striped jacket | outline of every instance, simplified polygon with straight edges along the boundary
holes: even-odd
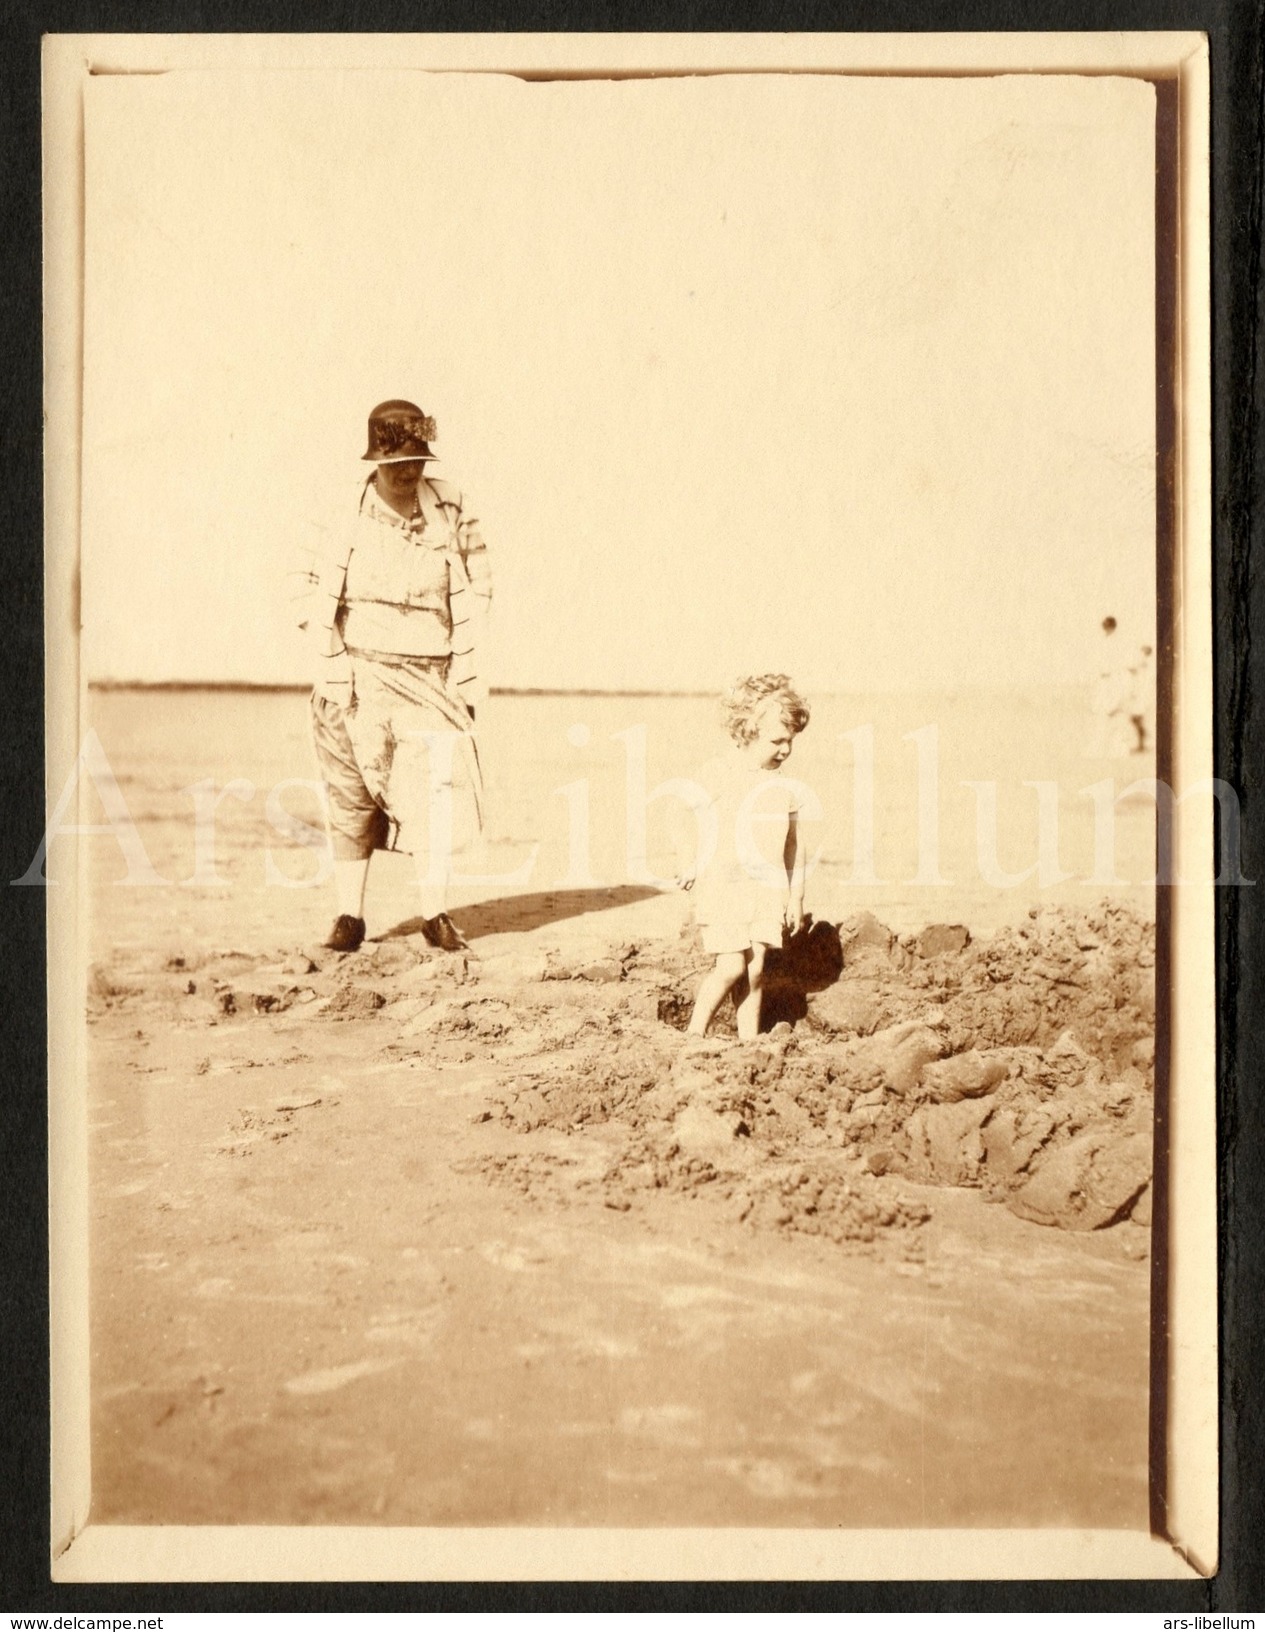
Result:
[[[349,656],[342,636],[347,572],[355,546],[355,527],[328,531],[314,524],[309,542],[301,548],[302,562],[290,576],[296,624],[314,640],[322,668],[316,688],[323,696],[344,704],[350,700],[352,675]],[[460,491],[440,478],[424,477],[429,494],[450,525],[457,547],[445,551],[449,565],[449,607],[452,623],[452,663],[449,680],[467,704],[474,706],[488,693],[478,668],[478,653],[493,592],[487,551],[475,518],[466,511]],[[372,476],[362,485],[358,509],[362,513],[370,496]]]

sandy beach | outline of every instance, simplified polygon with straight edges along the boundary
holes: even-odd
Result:
[[[1153,777],[1153,761],[1090,762],[1081,694],[821,700],[789,768],[820,793],[806,931],[775,956],[763,1036],[739,1045],[727,1008],[704,1047],[680,1030],[705,966],[684,894],[631,875],[629,807],[642,811],[647,873],[668,877],[664,783],[715,751],[714,704],[706,698],[492,697],[480,722],[490,811],[484,882],[464,886],[453,907],[471,951],[446,957],[419,933],[407,858],[381,857],[371,875],[366,946],[346,956],[321,949],[333,907],[306,824],[318,823],[303,697],[296,693],[94,692],[90,715],[161,886],[126,887],[117,843],[94,839],[87,1002],[90,1130],[93,1521],[129,1523],[1147,1527],[1150,1194],[1154,1039],[1153,805],[1129,795],[1115,812],[1113,885],[1101,882],[1091,785]],[[1057,788],[1059,881],[1013,880],[1038,859],[1036,781]],[[199,852],[191,787],[234,781]],[[928,868],[927,727],[935,727],[935,869]],[[996,844],[980,846],[980,784],[994,786]],[[873,798],[856,798],[856,757],[871,754]]]

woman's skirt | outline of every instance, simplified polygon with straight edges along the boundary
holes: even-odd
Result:
[[[315,693],[312,699],[313,741],[327,796],[327,822],[336,859],[364,859],[376,849],[402,850],[426,860],[437,878],[470,848],[483,826],[483,785],[472,718],[463,701],[448,689],[449,658],[412,658],[352,653],[353,683],[351,701],[345,707]]]

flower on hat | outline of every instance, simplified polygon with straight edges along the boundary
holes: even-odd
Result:
[[[427,444],[436,438],[437,433],[436,420],[431,416],[410,416],[406,418],[385,418],[374,423],[375,439],[381,451],[392,454],[409,443],[421,442]]]

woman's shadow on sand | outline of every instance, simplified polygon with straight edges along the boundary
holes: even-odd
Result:
[[[661,894],[656,888],[637,885],[622,885],[600,888],[544,891],[477,902],[453,912],[464,936],[470,940],[501,933],[530,931],[558,921],[621,907]],[[387,940],[424,934],[424,919],[419,916],[408,919],[394,926],[375,939]]]

